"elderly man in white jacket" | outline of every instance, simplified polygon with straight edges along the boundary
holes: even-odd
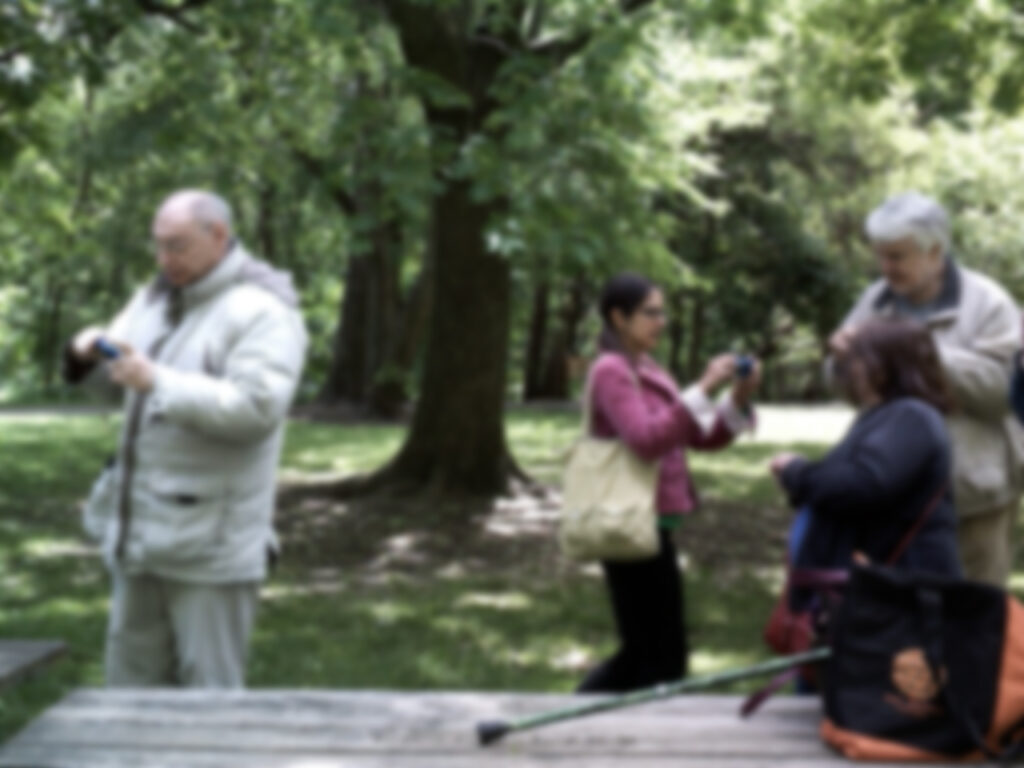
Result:
[[[308,341],[290,276],[252,258],[232,236],[230,207],[220,198],[208,192],[188,190],[173,194],[159,208],[152,229],[159,274],[152,283],[141,288],[108,327],[89,327],[75,336],[68,349],[65,372],[71,382],[95,375],[124,389],[125,417],[117,457],[97,481],[84,510],[86,529],[99,539],[114,584],[107,640],[106,673],[109,686],[168,685],[242,687],[247,647],[274,537],[272,525],[276,476],[287,413],[300,378]],[[101,339],[121,352],[104,363]]]

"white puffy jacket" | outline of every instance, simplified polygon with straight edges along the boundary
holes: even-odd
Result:
[[[148,354],[157,363],[153,392],[141,398],[129,391],[125,398],[125,419],[116,462],[98,478],[84,510],[86,529],[101,540],[107,564],[132,572],[144,572],[189,582],[220,583],[260,580],[266,575],[267,548],[275,541],[272,525],[277,470],[287,414],[301,375],[308,340],[289,276],[253,259],[237,244],[210,274],[181,291],[183,313],[177,326],[169,319],[170,290],[159,282],[141,289],[105,331],[109,338]]]

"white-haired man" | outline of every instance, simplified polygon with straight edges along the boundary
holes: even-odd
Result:
[[[952,257],[948,216],[940,203],[914,191],[890,197],[866,218],[866,233],[879,262],[883,278],[867,289],[829,342],[833,353],[842,354],[858,324],[874,315],[897,315],[916,319],[928,325],[937,344],[946,377],[955,399],[956,410],[947,420],[954,448],[954,487],[961,558],[967,577],[1004,587],[1012,570],[1011,532],[1020,502],[1024,434],[1010,414],[1008,392],[1011,370],[1021,342],[1020,316],[1009,294],[992,279],[959,265]]]
[[[109,326],[84,328],[67,347],[65,374],[73,382],[95,375],[124,389],[125,415],[117,456],[97,481],[84,508],[86,529],[101,541],[103,554],[112,574],[113,593],[107,638],[106,671],[108,685],[122,687],[157,685],[237,687],[244,685],[245,658],[269,551],[274,544],[272,524],[276,476],[286,417],[301,375],[307,339],[290,276],[252,258],[233,237],[230,206],[211,192],[186,190],[171,195],[160,207],[151,226],[159,276],[139,290]],[[104,361],[105,342],[120,351],[118,357]]]

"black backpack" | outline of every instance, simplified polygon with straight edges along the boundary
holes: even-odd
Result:
[[[1002,590],[981,584],[874,566],[855,568],[832,628],[832,656],[825,669],[823,738],[850,758],[877,761],[939,761],[953,759],[1012,759],[1024,753],[1024,606]]]

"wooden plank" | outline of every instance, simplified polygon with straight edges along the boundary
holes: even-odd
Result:
[[[161,746],[172,734],[176,742],[199,748],[219,744],[225,731],[237,733],[249,744],[269,749],[286,749],[295,744],[333,749],[430,751],[472,746],[474,724],[479,720],[507,715],[515,698],[459,694],[348,695],[310,697],[305,694],[228,694],[209,692],[147,693],[112,691],[72,695],[57,709],[45,714],[30,727],[31,739],[84,746],[98,743]],[[770,750],[780,754],[816,742],[816,718],[805,702],[778,708],[770,719],[757,718],[745,724],[739,721],[733,699],[706,698],[681,705],[673,701],[606,713],[515,736],[516,741],[555,750],[576,749],[584,743],[591,752],[614,747],[626,751],[652,751],[683,738],[697,745],[701,736],[720,737],[725,744],[750,743],[744,749],[751,752]],[[528,713],[577,702],[572,697],[532,698]],[[610,722],[616,723],[617,732],[607,730]]]
[[[586,698],[554,695],[530,695],[443,693],[319,692],[306,691],[242,692],[167,690],[78,690],[60,702],[59,712],[67,716],[89,717],[103,711],[104,716],[132,716],[164,719],[177,713],[198,720],[221,717],[274,718],[291,715],[309,719],[391,721],[397,717],[457,719],[534,714],[540,711],[579,704]],[[689,716],[714,717],[732,721],[736,719],[739,699],[727,696],[694,696],[616,710],[613,714],[620,718],[667,718],[685,721]],[[817,700],[778,696],[762,711],[770,713],[773,720],[806,722],[820,711]],[[748,722],[756,726],[763,718],[757,717]],[[577,722],[595,721],[600,715]]]
[[[410,756],[372,755],[302,752],[273,754],[244,750],[218,753],[169,750],[159,753],[127,750],[114,752],[85,752],[57,759],[51,750],[36,748],[4,751],[0,764],[6,768],[717,768],[850,768],[851,763],[835,758],[754,758],[740,762],[709,763],[707,759],[670,756],[632,758],[627,761],[618,756],[583,756],[512,754],[506,753]],[[907,768],[907,763],[872,763],[870,768]]]
[[[822,745],[817,735],[821,705],[813,698],[779,697],[749,722],[738,718],[739,696],[691,696],[608,713],[509,736],[504,742],[482,751],[476,744],[474,726],[481,719],[518,716],[581,702],[579,697],[517,694],[290,691],[250,691],[84,690],[73,693],[34,722],[0,751],[0,767],[33,766],[40,768],[119,768],[123,766],[181,766],[185,768],[224,768],[241,765],[274,768],[320,768],[328,766],[387,766],[421,768],[493,765],[499,768],[547,765],[596,768],[719,766],[725,768],[795,767],[846,765]]]
[[[289,713],[310,717],[392,719],[397,715],[409,716],[442,715],[449,717],[514,717],[534,714],[553,708],[575,706],[597,697],[550,694],[519,694],[464,692],[427,692],[296,690],[259,690],[237,691],[162,689],[128,690],[78,689],[60,703],[63,712],[95,712],[102,708],[145,716],[148,711],[161,718],[178,710],[195,718],[217,717],[226,713],[256,717]],[[686,696],[618,710],[616,716],[635,717],[663,716],[675,717],[710,713],[733,719],[739,711],[739,698],[728,696]],[[775,719],[806,721],[808,712],[820,712],[818,698],[779,696],[770,700],[761,712],[770,712]]]
[[[24,640],[2,639],[0,643],[0,690],[7,687],[39,668],[54,661],[67,650],[63,642],[51,640]]]

